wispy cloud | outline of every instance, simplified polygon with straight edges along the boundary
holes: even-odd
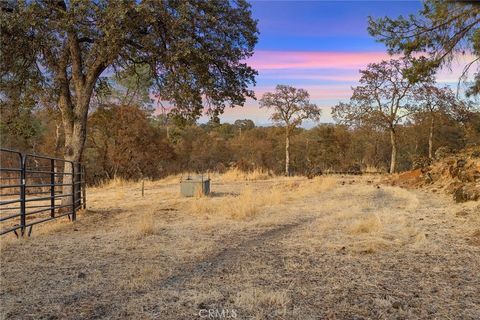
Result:
[[[329,109],[340,101],[348,101],[352,93],[352,87],[356,86],[360,77],[359,70],[366,68],[368,64],[393,58],[385,52],[360,52],[300,51],[258,50],[248,63],[260,72],[257,78],[257,86],[253,88],[258,100],[265,93],[274,91],[277,84],[283,84],[290,85],[307,90],[310,94],[311,101],[321,106],[324,110],[321,121],[332,121]],[[248,98],[244,108],[226,108],[222,121],[232,122],[237,119],[248,118],[254,119],[258,123],[266,124],[270,122],[269,118],[271,114],[269,110],[259,107],[259,102]],[[470,55],[457,57],[450,68],[445,68],[438,73],[436,82],[455,86],[464,65],[474,57]],[[169,102],[163,102],[168,109],[172,106]],[[207,121],[208,117],[204,116],[200,121]],[[153,101],[157,102],[156,98],[152,96]]]
[[[255,53],[253,57],[248,60],[248,63],[254,68],[260,71],[264,70],[281,69],[356,69],[365,67],[369,63],[378,62],[384,59],[388,59],[389,55],[385,52],[332,52],[312,51],[308,52],[304,51],[276,51],[260,50]]]
[[[337,99],[346,99],[350,98],[352,92],[350,86],[340,85],[307,85],[305,86],[301,86],[301,88],[307,90],[310,95],[310,99],[314,100]],[[263,94],[267,92],[271,92],[275,90],[275,86],[264,86],[260,87],[256,87],[255,91],[257,98],[260,98]]]
[[[268,80],[303,80],[322,81],[326,81],[349,82],[356,82],[359,78],[358,71],[343,75],[327,74],[313,74],[309,72],[301,73],[302,72],[286,73],[280,75],[277,73],[272,73],[270,74],[266,73],[262,73],[262,78]]]

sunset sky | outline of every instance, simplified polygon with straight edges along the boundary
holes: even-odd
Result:
[[[324,109],[321,122],[331,122],[330,107],[341,101],[347,101],[351,94],[351,87],[356,85],[359,78],[359,71],[369,63],[389,58],[383,43],[378,43],[367,33],[367,16],[376,17],[405,15],[418,12],[421,7],[421,1],[252,1],[253,17],[257,19],[260,33],[254,56],[248,61],[259,73],[255,90],[258,100],[266,91],[272,91],[276,84],[285,84],[308,90],[312,101]],[[238,119],[252,119],[259,125],[271,125],[268,110],[258,108],[258,101],[248,100],[244,108],[227,109],[221,118],[221,122],[232,122]],[[454,71],[446,70],[440,74],[438,80],[442,82],[455,84],[455,74],[459,72],[454,67]],[[305,127],[310,127],[313,123],[306,123]]]

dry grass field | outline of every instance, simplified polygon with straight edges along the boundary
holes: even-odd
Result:
[[[1,239],[1,282],[0,287],[1,315],[2,319],[199,319],[226,318],[249,319],[480,319],[480,206],[476,203],[455,204],[445,195],[378,185],[376,177],[321,177],[310,180],[302,178],[273,178],[263,172],[245,176],[237,172],[213,177],[212,193],[209,197],[183,198],[179,195],[178,177],[146,183],[145,197],[141,196],[140,184],[117,181],[99,188],[88,189],[88,210],[81,213],[74,224],[64,220],[36,226],[31,238],[17,239],[10,235]]]

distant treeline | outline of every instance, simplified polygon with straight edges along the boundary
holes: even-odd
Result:
[[[116,177],[131,179],[151,178],[155,179],[182,172],[224,171],[232,167],[247,171],[258,169],[268,170],[280,175],[284,173],[284,163],[285,133],[282,127],[256,127],[252,120],[237,120],[234,124],[213,122],[201,125],[178,123],[161,116],[154,116],[151,110],[133,105],[111,105],[98,106],[89,116],[89,129],[83,160],[87,167],[89,183],[93,184]],[[391,150],[389,133],[382,128],[367,126],[348,126],[337,124],[322,124],[310,129],[296,128],[291,139],[291,173],[299,175],[317,173],[328,170],[345,171],[355,169],[388,171]],[[63,155],[63,134],[56,115],[45,108],[12,114],[2,113],[1,145],[27,151],[59,156]],[[455,150],[473,144],[480,144],[480,113],[473,112],[459,119],[452,115],[439,112],[436,116],[436,131],[433,142],[434,148],[445,147]],[[398,127],[398,171],[408,170],[420,160],[428,158],[428,142],[430,119],[419,114]]]

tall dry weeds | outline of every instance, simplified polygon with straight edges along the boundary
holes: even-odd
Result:
[[[151,235],[155,233],[155,221],[154,217],[153,212],[144,212],[138,219],[130,225],[130,231],[135,237],[140,238],[146,236]]]
[[[243,171],[236,168],[233,168],[219,175],[218,176],[219,180],[224,182],[241,181],[252,181],[265,180],[270,179],[276,177],[271,171],[260,169],[256,169],[252,171]]]
[[[284,204],[289,201],[306,197],[331,189],[336,185],[336,179],[332,177],[314,179],[310,181],[300,181],[287,178],[279,181],[269,187],[255,189],[247,184],[237,196],[211,197],[199,197],[192,199],[190,208],[193,213],[198,214],[212,214],[229,217],[235,219],[248,219],[264,212],[267,208]]]

